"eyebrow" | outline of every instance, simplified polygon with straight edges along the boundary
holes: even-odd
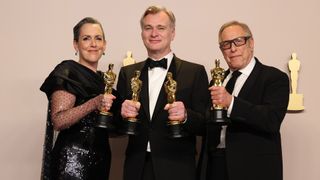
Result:
[[[102,37],[104,36],[99,34],[97,35],[92,36],[90,35],[85,35],[87,34],[80,36],[81,37]]]
[[[249,37],[246,35],[242,35],[240,36],[239,36],[235,38],[228,40],[224,40],[219,43],[228,42],[238,39],[239,38]]]

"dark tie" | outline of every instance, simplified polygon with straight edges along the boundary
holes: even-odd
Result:
[[[231,76],[231,77],[227,83],[225,87],[227,91],[231,94],[232,94],[237,78],[241,75],[241,72],[239,71],[234,71]]]
[[[155,67],[161,67],[165,69],[167,69],[167,60],[168,59],[164,58],[158,61],[153,60],[149,58],[148,57],[146,64],[147,62],[147,66],[151,68],[150,69],[154,68]]]

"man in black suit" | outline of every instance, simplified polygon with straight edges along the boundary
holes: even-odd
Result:
[[[228,66],[224,83],[227,87],[222,86],[218,87],[212,86],[209,89],[211,93],[212,104],[217,104],[227,108],[227,113],[232,123],[222,126],[208,125],[208,131],[206,152],[202,161],[207,163],[206,170],[202,174],[206,180],[282,180],[282,155],[281,146],[280,127],[286,113],[289,95],[289,83],[288,76],[283,72],[273,67],[264,65],[253,55],[254,47],[254,40],[251,31],[247,25],[236,21],[226,23],[222,26],[219,32],[219,45]],[[238,73],[239,75],[235,82],[234,89],[227,88],[230,80],[233,75]]]
[[[175,36],[175,18],[172,12],[163,7],[155,6],[150,6],[144,13],[140,21],[142,31],[141,35],[149,57],[147,60],[128,66],[122,67],[119,74],[117,89],[126,100],[122,103],[121,114],[124,119],[136,116],[139,120],[137,131],[137,135],[130,135],[126,153],[124,169],[124,180],[195,180],[196,158],[196,136],[205,126],[205,121],[204,114],[210,98],[208,88],[208,78],[204,66],[182,60],[175,56],[171,50],[170,45]],[[140,70],[142,85],[139,102],[131,101],[131,95],[130,80],[133,76],[135,70]],[[172,73],[173,80],[177,82],[177,88],[175,96],[176,101],[170,104],[167,103],[167,95],[165,91],[164,84],[168,72]],[[169,138],[168,121],[179,121],[185,137],[177,138]],[[164,67],[158,67],[153,63],[167,61],[167,62],[157,64]]]

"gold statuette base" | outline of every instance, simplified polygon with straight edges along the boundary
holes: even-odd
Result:
[[[303,101],[303,94],[290,94],[289,99],[289,101],[288,110],[293,111],[300,111],[304,110]]]

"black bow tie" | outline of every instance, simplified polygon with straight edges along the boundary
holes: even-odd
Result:
[[[235,84],[237,79],[241,74],[241,72],[237,70],[238,71],[234,71],[231,75],[231,77],[227,83],[225,87],[227,91],[228,91],[231,95],[234,89]]]
[[[165,69],[167,69],[167,60],[168,59],[164,58],[158,61],[153,60],[149,58],[148,57],[146,64],[147,62],[147,66],[151,69],[155,67],[161,67]]]

